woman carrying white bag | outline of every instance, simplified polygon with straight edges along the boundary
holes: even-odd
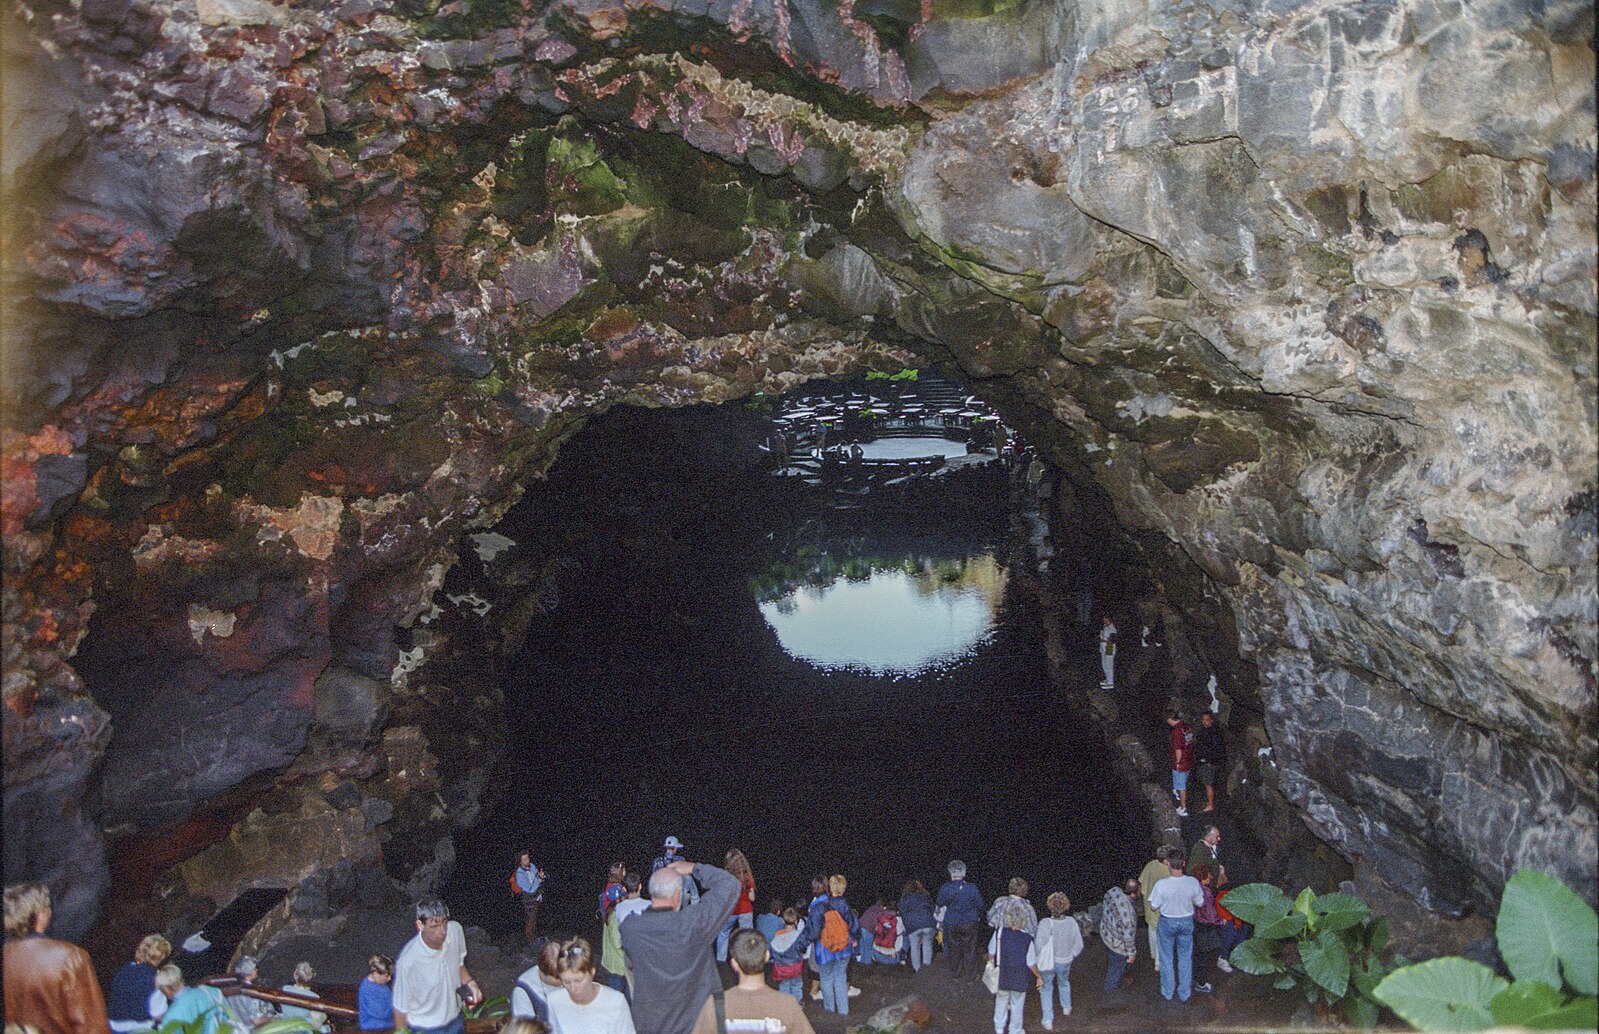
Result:
[[[1078,920],[1069,916],[1070,902],[1065,892],[1057,891],[1049,895],[1047,901],[1050,917],[1039,922],[1035,941],[1038,971],[1042,975],[1040,984],[1042,1025],[1045,1030],[1053,1030],[1054,1011],[1053,992],[1057,986],[1062,1017],[1069,1016],[1072,1010],[1072,998],[1069,980],[1071,964],[1085,948]]]
[[[996,996],[994,1019],[995,1034],[1005,1034],[1008,1016],[1010,1034],[1023,1034],[1023,1014],[1027,990],[1043,987],[1043,979],[1038,969],[1034,938],[1025,931],[1027,916],[1022,909],[1014,907],[1005,912],[1003,927],[995,931],[988,945],[988,961],[983,973],[983,982]]]

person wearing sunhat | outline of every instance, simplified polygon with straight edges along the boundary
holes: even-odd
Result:
[[[685,845],[676,835],[668,835],[663,844],[663,854],[654,860],[651,869],[652,874],[664,867],[683,858]],[[699,889],[694,879],[690,877],[684,880],[682,907],[688,907],[699,900]]]

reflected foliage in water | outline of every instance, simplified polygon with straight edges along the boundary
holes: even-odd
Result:
[[[931,555],[907,552],[880,554],[862,550],[837,551],[802,545],[793,556],[751,580],[751,590],[784,650],[794,657],[823,669],[856,669],[878,674],[913,674],[951,663],[969,654],[992,636],[1003,602],[1007,573],[991,550],[968,556]]]

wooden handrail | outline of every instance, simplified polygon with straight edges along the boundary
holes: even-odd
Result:
[[[321,998],[311,998],[278,989],[246,984],[234,977],[212,977],[204,982],[232,994],[242,995],[279,1005],[286,1005],[311,1010],[346,1019],[358,1019],[359,1013],[357,1009],[337,1004]]]
[[[310,1009],[327,1014],[331,1020],[352,1021],[338,1026],[342,1028],[352,1028],[359,1019],[359,1010],[318,998],[308,998],[277,989],[248,984],[230,976],[216,976],[202,981],[227,993],[240,994],[272,1003]],[[465,1034],[494,1034],[509,1017],[488,1017],[477,1019],[464,1019]],[[391,1034],[393,1032],[373,1030],[364,1034]]]

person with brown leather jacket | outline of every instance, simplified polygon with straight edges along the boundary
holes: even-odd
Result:
[[[49,889],[41,884],[23,884],[4,889],[5,942],[3,952],[4,1012],[7,1025],[24,1024],[36,1027],[47,1034],[105,1034],[109,1030],[105,1002],[88,954],[79,946],[45,937],[52,915]]]

